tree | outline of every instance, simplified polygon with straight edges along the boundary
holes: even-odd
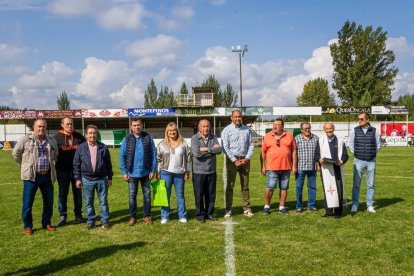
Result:
[[[167,86],[163,87],[160,88],[162,89],[158,92],[157,88],[153,79],[152,78],[150,82],[148,85],[144,95],[144,107],[148,108],[153,107],[168,107],[175,106],[175,98],[174,94],[172,90],[169,90]]]
[[[180,89],[180,94],[189,94],[189,91],[188,90],[185,82],[183,82]]]
[[[396,105],[401,106],[406,106],[406,107],[409,111],[409,115],[410,119],[413,119],[414,117],[414,94],[410,95],[406,94],[408,95],[400,96],[399,96],[397,100]]]
[[[202,82],[201,87],[208,87],[212,88],[214,96],[213,102],[213,106],[216,107],[220,107],[222,102],[222,91],[220,85],[218,81],[215,77],[214,75],[208,75],[208,77]]]
[[[386,49],[387,32],[384,32],[380,26],[375,31],[371,25],[364,29],[361,25],[357,26],[355,22],[351,22],[347,21],[338,33],[338,42],[330,45],[331,55],[333,59],[333,64],[334,70],[332,87],[337,91],[338,96],[342,101],[342,105],[347,105],[351,106],[360,105],[386,105],[391,103],[391,92],[398,69],[392,65],[395,60],[395,56],[392,51]]]
[[[302,94],[296,98],[297,106],[331,106],[335,105],[335,98],[334,94],[329,92],[328,81],[322,78],[316,78],[316,79],[308,81],[304,86]]]
[[[234,93],[233,87],[229,84],[227,84],[225,89],[222,94],[222,106],[229,107],[235,107],[237,103],[238,99],[238,95]]]
[[[64,91],[62,91],[62,92],[57,99],[57,104],[58,110],[70,110],[70,102],[68,98],[67,93]]]

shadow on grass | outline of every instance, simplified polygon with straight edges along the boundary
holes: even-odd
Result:
[[[101,258],[107,257],[116,253],[121,250],[131,250],[135,248],[144,246],[146,244],[143,242],[136,242],[127,244],[119,245],[114,245],[96,248],[79,253],[75,255],[69,256],[62,259],[53,260],[46,264],[39,265],[35,267],[29,268],[23,268],[13,272],[9,272],[4,275],[44,275],[45,275],[62,271],[81,265],[89,263]]]

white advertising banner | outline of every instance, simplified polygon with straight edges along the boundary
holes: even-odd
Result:
[[[273,107],[273,115],[321,115],[322,113],[322,108],[320,107]]]
[[[408,141],[407,137],[395,136],[386,136],[384,140],[384,145],[387,146],[406,146],[408,145]]]
[[[82,109],[82,117],[87,118],[101,118],[110,117],[114,118],[123,117],[128,117],[128,109],[87,109],[89,110],[84,109],[83,111]]]

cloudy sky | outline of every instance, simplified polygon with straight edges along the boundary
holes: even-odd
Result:
[[[396,53],[396,66],[400,69],[392,97],[414,93],[414,1],[406,0],[393,1],[367,0],[330,1],[288,0],[163,0],[0,0],[0,104],[19,108],[56,109],[57,96],[64,90],[68,93],[72,108],[103,108],[142,107],[144,92],[152,77],[158,87],[167,86],[177,92],[182,82],[186,82],[188,87],[197,86],[210,74],[214,74],[223,87],[229,82],[238,93],[239,87],[239,56],[231,51],[231,46],[248,44],[249,49],[242,61],[243,75],[243,106],[295,106],[296,98],[301,92],[305,82],[313,78],[322,77],[331,80],[332,70],[329,44],[333,42],[346,19],[365,26],[383,27],[388,33],[388,47]]]

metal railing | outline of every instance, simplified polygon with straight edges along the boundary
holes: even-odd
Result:
[[[177,97],[177,105],[180,106],[213,106],[214,94],[215,93],[199,93],[195,94],[179,94]]]

